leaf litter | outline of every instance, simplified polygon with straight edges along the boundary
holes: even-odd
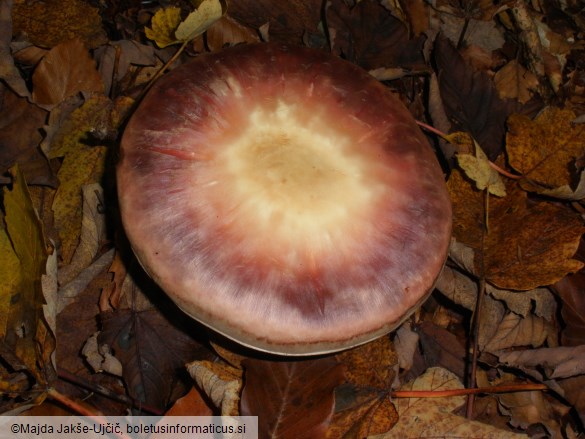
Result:
[[[121,414],[132,404],[163,414],[223,413],[260,415],[262,437],[507,437],[534,436],[572,437],[584,433],[585,255],[581,249],[585,193],[583,127],[585,81],[578,66],[585,62],[582,41],[585,17],[575,1],[556,3],[537,2],[355,1],[257,1],[145,2],[138,4],[108,0],[92,7],[76,0],[34,3],[13,0],[0,5],[0,131],[3,196],[0,235],[0,365],[3,412],[41,404],[54,387],[78,404],[83,397],[98,412]],[[139,268],[120,232],[111,164],[116,160],[115,145],[129,110],[162,65],[238,43],[269,40],[329,50],[367,69],[398,94],[421,121],[444,132],[451,144],[429,132],[444,167],[454,209],[453,242],[449,259],[432,297],[395,333],[357,349],[326,358],[289,361],[254,357],[234,347],[209,343],[207,332],[193,323],[186,328],[175,323],[179,314]],[[428,392],[509,384],[545,383],[550,390],[477,396],[468,410],[464,396],[399,399],[399,391],[418,389]],[[468,354],[475,315],[479,316],[477,362]],[[97,372],[80,355],[83,345]],[[63,347],[53,362],[56,343]],[[61,297],[76,284],[75,294]]]

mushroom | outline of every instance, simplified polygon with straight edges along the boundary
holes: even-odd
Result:
[[[128,123],[121,144],[121,158],[116,172],[122,220],[133,251],[147,272],[186,314],[225,336],[256,350],[285,355],[323,354],[357,346],[392,331],[428,297],[446,259],[451,234],[451,208],[441,168],[431,147],[406,108],[387,88],[358,67],[320,50],[271,44],[237,45],[217,53],[201,55],[171,71],[154,85]]]

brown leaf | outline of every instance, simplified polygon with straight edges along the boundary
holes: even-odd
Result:
[[[524,176],[529,182],[547,189],[555,188],[567,185],[574,186],[577,181],[580,170],[576,165],[577,160],[585,155],[585,125],[581,124],[573,125],[572,122],[576,117],[572,110],[549,107],[542,112],[536,119],[532,120],[525,116],[514,114],[508,120],[509,131],[507,135],[506,146],[510,165]]]
[[[418,69],[424,64],[422,49],[425,38],[421,36],[414,39],[409,39],[408,30],[404,24],[376,1],[372,0],[363,0],[351,9],[343,0],[329,0],[326,12],[326,19],[329,32],[332,37],[332,51],[368,70],[384,67],[396,67]]]
[[[585,387],[585,375],[580,375],[580,376],[559,380],[559,384],[564,391],[564,397],[575,409],[582,423],[585,423],[585,393],[583,390]]]
[[[47,112],[35,105],[28,102],[26,98],[20,97],[5,87],[0,86],[0,174],[5,173],[14,163],[18,163],[30,184],[41,184],[53,186],[57,186],[57,180],[50,167],[47,159],[42,153],[38,147],[42,139],[41,130],[47,117]]]
[[[130,394],[134,400],[155,407],[163,408],[168,404],[173,388],[176,373],[194,356],[197,351],[202,349],[200,345],[184,332],[178,329],[159,312],[155,310],[136,312],[129,310],[119,310],[115,312],[101,313],[102,331],[98,339],[100,344],[107,344],[112,347],[115,356],[123,364],[123,376]]]
[[[435,42],[434,56],[437,64],[440,91],[445,110],[453,125],[453,130],[469,132],[476,140],[492,161],[501,153],[505,132],[505,122],[510,112],[505,102],[498,97],[497,91],[491,80],[485,72],[474,72],[472,68],[466,64],[461,56],[446,38],[439,36]]]
[[[47,384],[53,374],[50,358],[55,348],[55,338],[48,326],[43,314],[43,306],[46,300],[42,291],[41,277],[46,272],[47,252],[43,227],[33,206],[24,176],[16,165],[10,171],[13,178],[12,189],[4,188],[3,195],[6,228],[14,253],[18,258],[20,275],[16,275],[13,280],[19,285],[11,285],[14,289],[3,289],[2,294],[10,299],[6,310],[8,314],[5,321],[5,326],[0,329],[0,341],[4,349],[9,349],[39,385]],[[21,370],[21,367],[12,364],[13,370]],[[3,354],[5,363],[12,363]]]
[[[388,396],[395,377],[395,372],[398,361],[398,357],[391,342],[389,337],[382,337],[356,348],[337,354],[336,358],[344,365],[344,374],[347,382],[336,389],[335,398],[335,413],[327,433],[327,437],[332,439],[340,437],[346,438],[367,437],[388,431],[397,422],[397,413]]]
[[[292,44],[300,44],[303,40],[303,36],[307,33],[315,35],[322,34],[318,29],[321,19],[321,0],[293,0],[278,2],[271,0],[231,0],[226,15],[245,26],[257,29],[268,23],[270,41]]]
[[[37,66],[33,75],[33,99],[36,103],[50,108],[62,102],[67,98],[80,92],[103,92],[103,84],[100,76],[96,69],[95,63],[91,58],[84,44],[79,40],[73,40],[59,44],[50,51]]]
[[[102,21],[98,10],[83,0],[51,0],[39,2],[31,2],[20,0],[15,0],[13,14],[14,34],[26,34],[28,40],[35,45],[47,48],[51,48],[64,41],[75,39],[79,39],[87,44],[89,48],[94,48],[106,42],[106,36],[102,26]]]
[[[554,338],[556,334],[555,327],[544,319],[533,315],[528,315],[524,318],[513,313],[508,313],[503,319],[493,337],[484,348],[491,352],[510,348],[527,346],[538,347],[543,345],[545,341],[550,340],[554,342]]]
[[[547,428],[552,437],[562,437],[561,428],[557,420],[551,404],[540,391],[531,391],[529,392],[516,392],[503,394],[499,395],[500,407],[503,413],[509,415],[511,419],[510,423],[514,427],[518,427],[525,429],[534,424],[542,424]]]
[[[15,63],[14,57],[12,55],[11,43],[13,35],[12,30],[12,1],[4,1],[0,3],[0,78],[7,83],[5,84],[21,97],[30,97],[30,92],[27,87],[26,83]]]
[[[241,404],[241,416],[249,415],[258,416],[259,422],[259,437],[297,438],[302,437],[324,437],[334,409],[334,389],[342,380],[343,375],[342,368],[334,357],[292,361],[273,361],[250,359],[243,362],[245,370],[245,386],[242,393]]]
[[[257,32],[250,28],[241,24],[228,15],[225,15],[206,31],[206,41],[208,48],[212,51],[217,51],[227,45],[235,45],[241,43],[250,43],[261,42]]]
[[[213,411],[196,388],[192,388],[184,397],[178,399],[173,405],[165,414],[165,416],[212,416]]]
[[[565,326],[562,332],[561,344],[567,346],[572,346],[585,345],[585,274],[581,271],[575,274],[566,276],[554,285],[553,287],[562,301],[561,313]]]
[[[572,258],[578,247],[580,238],[585,230],[579,217],[568,209],[557,204],[546,202],[535,202],[528,200],[527,194],[518,187],[508,185],[508,196],[500,199],[490,197],[489,230],[486,236],[483,252],[486,276],[489,282],[502,289],[527,290],[554,283],[570,272],[578,271],[584,264]],[[454,218],[453,234],[457,240],[481,252],[481,231],[484,226],[483,213],[484,195],[476,190],[455,171],[447,182],[453,206]],[[478,258],[476,258],[476,273],[478,273]]]
[[[494,77],[494,82],[498,91],[500,98],[504,99],[508,98],[513,99],[517,99],[520,103],[524,104],[530,100],[532,96],[532,91],[536,90],[539,84],[538,78],[531,72],[526,69],[516,60],[512,60],[499,70]]]
[[[567,378],[585,374],[585,345],[573,347],[558,347],[527,350],[520,350],[498,353],[500,361],[511,366],[525,368],[531,368],[543,372],[547,378]]]
[[[457,375],[460,379],[464,379],[466,367],[465,360],[467,355],[464,344],[452,333],[430,322],[422,322],[417,329],[420,336],[422,349],[426,364],[445,368]]]

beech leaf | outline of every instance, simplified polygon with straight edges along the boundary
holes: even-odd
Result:
[[[274,437],[283,438],[324,437],[334,409],[334,389],[342,380],[342,368],[333,357],[292,361],[272,361],[249,359],[242,362],[245,369],[244,386],[241,399],[241,416],[258,415],[259,423],[259,437],[265,438]]]
[[[182,369],[191,356],[195,354],[200,345],[164,317],[160,312],[153,310],[138,312],[131,310],[119,310],[115,312],[106,312],[100,314],[103,329],[98,338],[99,346],[106,344],[110,346],[123,367],[123,376],[130,394],[135,399],[153,407],[165,408],[168,403],[172,392],[176,371]]]
[[[67,98],[81,92],[103,92],[103,84],[94,62],[91,58],[87,49],[79,39],[62,43],[55,47],[44,57],[36,68],[33,75],[33,101],[49,109],[63,101]]]

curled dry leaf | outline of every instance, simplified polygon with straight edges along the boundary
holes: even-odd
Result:
[[[175,33],[176,38],[180,41],[190,41],[203,33],[214,23],[222,17],[226,9],[225,4],[218,0],[203,0],[195,11],[191,12],[184,21],[180,23]]]
[[[33,98],[34,102],[49,109],[63,101],[67,98],[81,92],[103,92],[103,84],[95,64],[83,42],[79,40],[72,40],[60,44],[49,51],[36,68],[33,74]]]
[[[548,107],[533,120],[523,115],[513,114],[508,120],[508,132],[506,140],[506,147],[510,165],[525,177],[522,184],[525,189],[551,195],[551,190],[559,188],[573,188],[570,192],[574,191],[581,179],[581,169],[577,166],[578,161],[585,155],[585,125],[571,123],[577,117],[572,110],[553,107]],[[573,196],[585,196],[585,193],[578,193]]]
[[[528,392],[517,392],[502,394],[498,396],[499,405],[502,412],[510,417],[510,424],[514,427],[525,429],[532,425],[536,425],[540,424],[545,426],[552,437],[563,437],[561,426],[557,420],[551,403],[545,399],[543,392],[537,391],[532,391]]]
[[[195,361],[186,365],[187,369],[192,378],[212,402],[214,406],[220,410],[222,416],[238,416],[239,412],[240,392],[243,384],[242,379],[242,370],[223,362]]]
[[[69,282],[83,270],[91,264],[105,238],[105,230],[106,226],[105,211],[101,210],[104,197],[104,193],[103,189],[99,183],[93,183],[82,187],[82,219],[80,236],[78,245],[75,251],[70,264],[61,268],[59,272],[59,282],[62,284]]]
[[[549,343],[555,343],[556,329],[551,323],[542,318],[532,315],[528,315],[524,318],[513,313],[508,313],[501,321],[495,334],[485,347],[486,350],[493,352],[514,347],[528,346],[537,347],[542,346],[547,340]]]
[[[544,372],[548,378],[554,379],[572,377],[585,374],[585,345],[571,347],[557,347],[497,353],[500,361],[511,366],[523,368],[531,368],[540,370]]]

